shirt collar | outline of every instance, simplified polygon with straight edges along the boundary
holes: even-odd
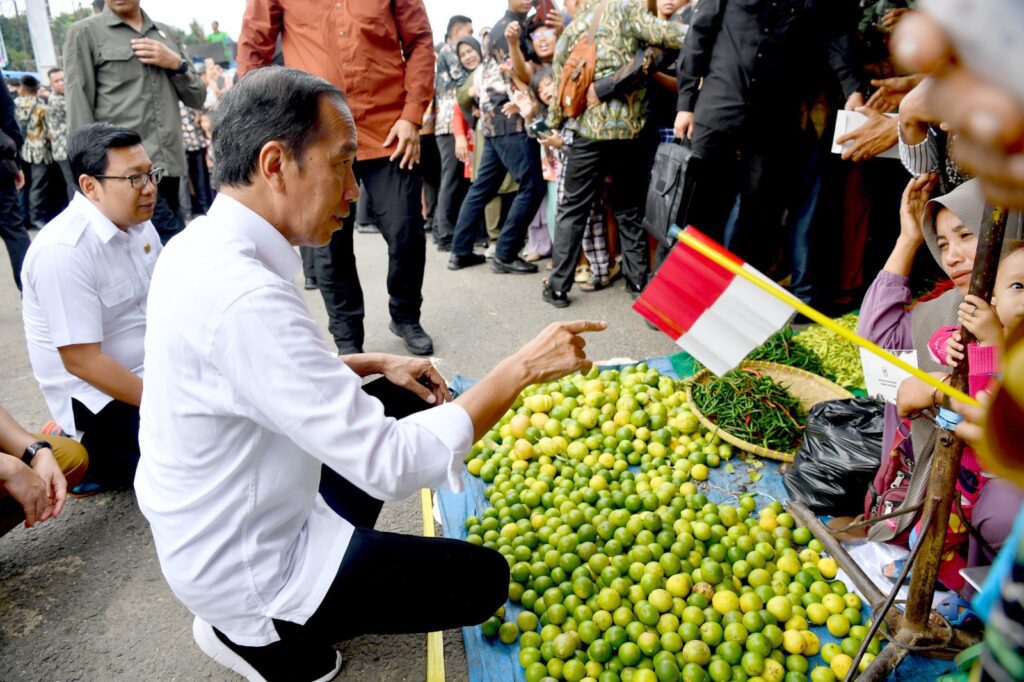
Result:
[[[207,214],[214,223],[225,227],[251,240],[254,244],[256,257],[277,275],[289,282],[293,280],[301,266],[301,258],[293,247],[281,233],[269,222],[245,205],[233,198],[221,193],[217,196]]]
[[[108,26],[115,26],[119,24],[129,25],[108,6],[104,10],[101,15],[105,19]],[[144,10],[140,9],[142,20],[141,30],[139,31],[140,35],[145,35],[150,28],[155,28],[155,25]],[[128,26],[133,30],[135,28]]]
[[[125,232],[116,226],[96,205],[80,192],[76,192],[69,207],[85,216],[89,226],[105,245],[114,239]]]

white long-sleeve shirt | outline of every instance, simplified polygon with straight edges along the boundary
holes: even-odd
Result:
[[[146,301],[151,275],[161,249],[159,237],[150,220],[121,230],[81,193],[76,193],[68,207],[41,230],[28,250],[21,273],[24,286],[23,319],[31,366],[53,418],[65,432],[77,435],[71,399],[76,399],[93,413],[98,413],[114,398],[68,372],[60,356],[59,348],[71,345],[99,343],[102,352],[139,376],[143,376],[143,342],[146,320]]]
[[[241,645],[262,646],[278,640],[271,618],[303,624],[320,604],[332,582],[350,540],[354,526],[334,513],[317,492],[323,463],[378,499],[399,499],[424,486],[460,489],[460,463],[472,444],[473,427],[466,411],[454,404],[441,405],[399,421],[384,416],[381,403],[361,391],[361,379],[333,355],[292,281],[302,262],[293,248],[273,226],[237,201],[220,194],[206,217],[197,219],[165,248],[153,275],[148,304],[145,387],[141,409],[140,443],[142,454],[135,482],[140,507],[151,525],[162,569],[173,592],[187,607]]]

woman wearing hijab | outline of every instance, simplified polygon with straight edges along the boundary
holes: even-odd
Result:
[[[474,178],[481,158],[484,140],[482,132],[477,130],[480,97],[486,96],[481,84],[481,72],[480,67],[483,62],[483,53],[480,43],[472,37],[464,37],[456,44],[456,53],[462,65],[469,75],[457,91],[458,108],[453,121],[456,139],[456,155],[466,164],[466,177]],[[494,245],[488,239],[496,239],[512,196],[518,191],[518,183],[507,173],[497,195],[485,208],[485,219],[486,231],[478,239],[478,245],[488,248],[484,256],[493,257]]]
[[[901,232],[891,255],[865,296],[858,328],[859,333],[884,348],[892,350],[916,349],[920,369],[937,375],[949,376],[949,368],[938,363],[928,351],[928,342],[938,328],[958,324],[957,310],[969,291],[977,244],[977,238],[986,208],[978,181],[968,181],[949,194],[927,201],[936,183],[936,175],[927,174],[910,181],[904,193],[901,208]],[[974,508],[972,523],[986,543],[997,549],[1006,537],[1022,499],[1022,492],[1010,483],[996,479],[984,487]],[[923,500],[932,457],[940,430],[933,420],[924,417],[911,420],[911,439],[902,445],[916,464],[903,508]],[[897,406],[886,405],[883,457],[892,448],[901,420],[933,405],[934,395],[930,387],[916,379],[901,383]],[[951,288],[936,298],[912,306],[909,276],[915,257],[922,246],[926,246],[952,284]],[[869,540],[890,541],[911,527],[917,518],[913,513],[897,518],[893,524],[876,524],[869,530]],[[968,565],[988,564],[992,557],[985,557],[979,539],[971,532],[968,553]],[[1007,224],[1006,239],[1019,239],[1023,232],[1020,212],[1013,212]],[[958,616],[962,602],[955,602],[951,614],[953,620]]]

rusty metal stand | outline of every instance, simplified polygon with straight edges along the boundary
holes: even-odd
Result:
[[[887,599],[846,552],[824,524],[800,502],[789,502],[789,512],[801,523],[808,527],[848,575],[870,604],[876,620],[884,619],[892,633],[886,646],[857,679],[862,682],[873,682],[885,679],[911,651],[942,658],[950,658],[978,641],[977,635],[951,627],[945,619],[933,613],[931,607],[964,444],[952,431],[942,431],[935,448],[922,517],[928,521],[913,555],[901,574],[903,580],[912,567],[909,597],[903,615],[895,612],[890,608],[903,581],[899,581]],[[970,293],[986,301],[991,299],[995,276],[1003,241],[1007,216],[1004,210],[990,207],[981,227]],[[953,373],[950,384],[962,391],[967,391],[968,365],[966,356]],[[965,347],[976,340],[967,330],[962,328],[962,342]],[[855,666],[846,680],[852,680],[858,674]]]

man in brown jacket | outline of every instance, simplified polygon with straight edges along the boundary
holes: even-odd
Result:
[[[403,339],[408,350],[417,355],[433,354],[433,343],[420,324],[425,251],[421,205],[422,178],[418,165],[420,158],[419,130],[433,94],[435,55],[428,17],[422,0],[367,0],[327,3],[302,0],[249,0],[238,45],[239,74],[271,63],[279,35],[285,65],[319,75],[344,91],[358,131],[359,150],[354,170],[374,206],[379,228],[389,247],[389,266],[387,280],[391,321],[389,329]],[[329,327],[341,354],[362,353],[364,304],[353,251],[354,210],[327,246],[316,250],[317,280],[328,312]]]

